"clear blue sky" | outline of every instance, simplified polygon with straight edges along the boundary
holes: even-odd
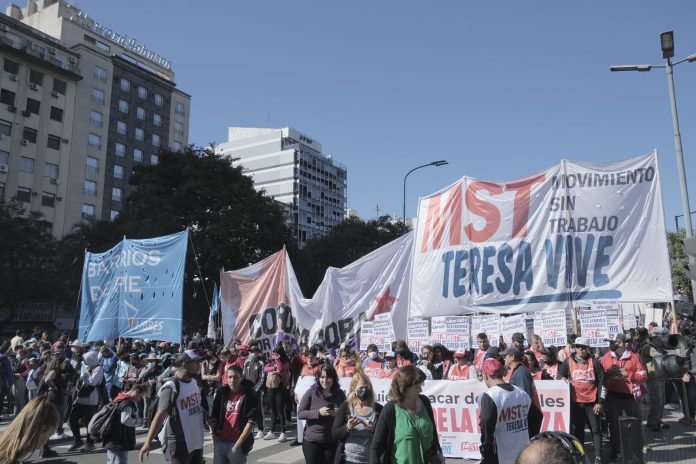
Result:
[[[674,215],[681,212],[667,85],[663,69],[644,73],[610,73],[610,64],[662,63],[658,33],[674,29],[677,59],[696,52],[695,1],[482,2],[462,1],[433,2],[396,0],[336,2],[326,1],[207,1],[153,0],[83,1],[74,2],[97,21],[141,41],[155,52],[172,59],[178,86],[192,95],[190,142],[200,145],[226,140],[228,126],[265,126],[269,117],[271,127],[293,126],[322,142],[326,152],[348,166],[348,204],[366,218],[374,217],[377,202],[382,214],[401,213],[403,175],[412,167],[437,159],[448,159],[450,166],[422,169],[408,178],[407,215],[414,216],[418,197],[438,190],[464,175],[496,181],[525,176],[554,165],[561,159],[607,161],[622,159],[659,150],[667,227],[674,229]],[[692,209],[696,209],[696,63],[683,63],[675,73],[687,171],[691,184]]]

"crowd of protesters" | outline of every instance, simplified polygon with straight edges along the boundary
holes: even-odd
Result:
[[[646,426],[650,433],[658,433],[669,425],[662,420],[665,402],[681,401],[685,414],[681,422],[692,423],[695,410],[696,382],[687,373],[680,379],[660,379],[645,370],[655,356],[669,352],[667,329],[653,324],[649,327],[614,336],[607,349],[592,349],[586,339],[571,334],[565,347],[544,347],[541,337],[514,333],[509,347],[500,339],[495,347],[484,332],[477,335],[475,350],[452,352],[440,344],[424,345],[416,355],[403,340],[394,341],[390,351],[382,352],[373,344],[362,352],[344,344],[339,350],[328,350],[322,340],[294,347],[287,338],[266,354],[257,343],[244,344],[237,340],[226,347],[196,333],[182,344],[145,340],[124,340],[84,344],[60,334],[54,340],[47,332],[27,334],[21,331],[0,346],[0,420],[12,420],[36,397],[57,412],[58,420],[50,440],[36,439],[32,442],[43,458],[57,455],[51,444],[67,438],[63,427],[67,422],[73,438],[68,452],[89,452],[99,445],[107,448],[107,463],[127,463],[127,452],[136,448],[135,431],[140,426],[148,431],[139,458],[146,459],[154,442],[159,442],[166,460],[175,463],[202,463],[205,433],[213,433],[215,463],[244,463],[255,439],[286,441],[293,411],[306,424],[302,446],[307,463],[414,463],[441,462],[441,452],[430,402],[420,391],[425,380],[480,380],[488,387],[480,399],[481,463],[510,463],[538,452],[556,449],[563,440],[584,443],[586,427],[590,430],[596,463],[603,462],[603,431],[609,429],[610,462],[620,458],[619,417],[624,415],[641,418],[640,403],[648,394],[650,405]],[[548,436],[540,432],[543,414],[535,386],[537,380],[567,379],[571,392],[571,435]],[[86,431],[87,424],[104,405],[117,404],[117,425],[108,437],[97,443]],[[371,379],[390,379],[389,401],[384,406],[376,402]],[[525,419],[512,425],[500,423],[500,409],[514,407]],[[314,376],[315,384],[299,399],[293,391],[300,376]],[[338,386],[340,377],[351,377],[347,393]],[[685,405],[681,398],[682,386],[688,393]]]

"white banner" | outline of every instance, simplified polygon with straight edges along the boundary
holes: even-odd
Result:
[[[608,336],[608,328],[606,310],[601,310],[584,309],[579,311],[578,315],[581,328],[581,336],[588,339],[589,346],[594,347],[605,347],[610,345],[607,340]]]
[[[535,312],[559,307],[588,306],[591,300],[602,299],[637,302],[671,301],[672,292],[657,155],[653,154],[611,163],[582,163],[563,160],[559,165],[535,175],[507,182],[488,182],[465,177],[445,189],[420,200],[411,275],[411,317],[424,317],[482,311],[505,313]]]
[[[436,427],[443,453],[447,457],[480,460],[479,448],[481,437],[479,425],[479,407],[480,397],[487,389],[483,382],[472,380],[451,381],[447,380],[428,380],[423,386],[423,394],[429,397],[433,409]],[[540,400],[543,414],[542,431],[554,431],[569,432],[570,416],[570,400],[568,384],[563,381],[534,381]],[[371,379],[377,402],[384,404],[392,381],[387,379]],[[314,377],[306,376],[298,380],[295,390],[298,402],[315,381]],[[302,442],[304,421],[297,420],[298,441]],[[340,385],[347,392],[351,378],[340,378]]]
[[[500,329],[500,320],[501,318],[498,314],[492,315],[472,316],[471,327],[471,338],[475,339],[479,333],[485,333],[487,334],[490,345],[496,347],[499,345]]]
[[[525,334],[527,333],[527,329],[526,314],[521,314],[512,316],[500,318],[500,332],[505,342],[510,346],[512,342],[512,335],[515,333],[520,333],[524,335],[528,338]]]
[[[608,337],[612,338],[617,334],[622,332],[620,323],[619,304],[617,300],[593,300],[591,306],[592,310],[600,310],[602,309],[606,311],[607,321]]]
[[[443,316],[439,317],[433,317],[431,321],[431,335],[432,343],[440,343],[448,349],[454,351],[465,351],[470,349],[470,325],[468,316]]]

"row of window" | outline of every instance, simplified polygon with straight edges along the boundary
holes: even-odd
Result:
[[[11,107],[15,107],[15,101],[16,93],[9,90],[2,88],[4,89],[0,89],[0,103],[4,103]],[[40,112],[41,102],[31,98],[27,98],[26,101],[25,110],[30,114],[39,114]],[[51,106],[50,118],[61,123],[63,119],[63,110],[57,107]]]
[[[84,184],[83,192],[85,196],[97,197],[97,185],[96,181],[86,180],[85,179]],[[123,189],[116,187],[112,187],[112,201],[121,202],[123,198]]]
[[[24,126],[22,134],[22,138],[30,143],[37,144],[38,130]],[[49,134],[47,140],[47,147],[53,149],[58,150],[60,149],[61,137]],[[10,121],[0,120],[0,135],[5,136],[11,136],[12,128],[12,124]]]
[[[3,68],[5,72],[15,75],[19,75],[19,63],[4,57]],[[39,86],[43,86],[45,74],[30,68],[29,71],[29,83],[34,84]],[[64,80],[53,77],[53,88],[52,90],[62,95],[66,95],[67,84]]]
[[[126,156],[126,146],[121,143],[115,143],[115,156],[123,158]],[[144,152],[137,148],[133,148],[133,160],[136,162],[143,162],[144,156]],[[150,154],[150,164],[154,165],[158,164],[159,158],[157,154]]]

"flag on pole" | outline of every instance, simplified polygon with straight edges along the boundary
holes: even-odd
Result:
[[[212,300],[209,316],[208,328],[207,333],[207,338],[213,339],[213,340],[217,339],[216,329],[215,322],[215,318],[219,312],[220,304],[219,294],[219,290],[216,282],[215,282],[213,291]]]

